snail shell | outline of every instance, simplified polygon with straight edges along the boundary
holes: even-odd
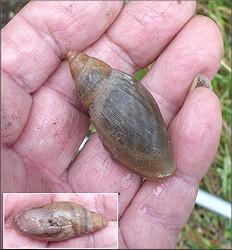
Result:
[[[170,143],[164,121],[157,104],[155,100],[145,87],[138,81],[134,79],[129,75],[120,71],[112,69],[111,67],[102,61],[77,51],[69,51],[67,55],[71,73],[81,100],[85,108],[89,109],[91,120],[96,130],[106,149],[127,168],[131,171],[142,177],[149,179],[154,179],[167,177],[175,172],[175,165]]]
[[[52,241],[56,241],[65,240],[71,238],[75,236],[81,236],[86,234],[90,234],[105,227],[109,223],[106,219],[100,215],[94,212],[89,210],[78,204],[71,202],[55,202],[36,208],[31,209],[25,211],[19,215],[15,216],[13,220],[13,225],[16,230],[23,235],[27,236],[41,240]]]

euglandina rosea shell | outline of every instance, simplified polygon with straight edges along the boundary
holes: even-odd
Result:
[[[153,97],[143,85],[129,75],[120,71],[112,69],[111,67],[102,61],[77,51],[69,51],[67,55],[71,73],[75,83],[78,93],[83,104],[89,111],[92,123],[95,127],[99,137],[102,141],[106,149],[120,162],[131,171],[147,179],[154,179],[167,177],[171,175],[175,172],[175,165],[171,147],[164,121],[157,104]]]
[[[76,203],[72,202],[65,201],[63,202],[55,202],[36,208],[29,209],[18,215],[14,217],[13,221],[13,225],[16,230],[22,234],[36,239],[48,241],[56,241],[65,240],[71,238],[75,236],[81,236],[86,234],[90,234],[103,228],[108,225],[108,221],[103,216],[91,211]]]

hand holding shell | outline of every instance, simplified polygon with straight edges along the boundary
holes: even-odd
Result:
[[[166,127],[158,106],[155,100],[143,85],[125,73],[113,69],[108,65],[102,61],[77,51],[70,51],[67,56],[72,76],[75,82],[76,88],[84,107],[88,109],[90,114],[91,120],[96,130],[106,149],[129,170],[145,178],[154,180],[155,179],[167,177],[173,174],[176,168],[173,156],[170,142],[168,138]]]

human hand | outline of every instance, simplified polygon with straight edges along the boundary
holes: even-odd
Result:
[[[201,16],[193,16],[195,11],[195,3],[191,1],[178,1],[130,2],[122,9],[122,2],[68,2],[30,2],[2,31],[2,131],[3,187],[5,191],[23,192],[27,191],[34,192],[119,192],[119,216],[120,220],[119,247],[138,248],[173,248],[179,233],[186,222],[194,205],[199,182],[208,170],[218,147],[221,128],[221,112],[218,97],[207,88],[198,88],[187,95],[190,86],[196,74],[201,72],[211,80],[219,68],[223,47],[219,30],[212,20]],[[89,141],[68,169],[70,161],[88,131],[89,120],[77,96],[65,56],[69,50],[83,51],[104,61],[112,67],[130,74],[156,60],[154,64],[142,81],[156,99],[167,125],[176,160],[177,170],[174,176],[165,180],[142,182],[141,178],[131,173],[112,160],[96,134],[91,135]]]
[[[9,193],[4,195],[3,203],[4,207],[4,248],[16,248],[20,249],[31,248],[82,248],[116,248],[117,246],[118,231],[117,224],[117,194],[69,194],[65,193],[55,194],[12,194]],[[66,240],[55,242],[50,242],[29,238],[18,233],[12,226],[13,217],[28,209],[40,207],[40,206],[57,201],[71,201],[79,204],[88,209],[103,215],[110,223],[104,228],[92,234],[86,235],[79,237],[74,237]]]

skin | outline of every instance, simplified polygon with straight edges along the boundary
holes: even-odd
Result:
[[[180,232],[189,217],[194,205],[199,183],[206,173],[216,153],[220,137],[221,127],[221,111],[219,99],[210,89],[199,87],[187,93],[197,73],[204,73],[211,81],[219,68],[223,50],[223,42],[218,28],[214,22],[206,17],[195,15],[195,1],[174,1],[132,2],[122,9],[122,2],[87,2],[83,1],[69,2],[52,2],[30,2],[2,31],[2,187],[4,192],[119,192],[119,248],[173,248]],[[113,161],[104,148],[97,134],[93,134],[88,142],[70,167],[69,162],[88,131],[89,121],[86,113],[76,95],[74,84],[65,59],[68,50],[80,50],[104,61],[112,67],[132,75],[136,70],[156,61],[142,82],[156,99],[167,125],[177,165],[177,170],[174,176],[165,180],[142,182],[140,178]],[[22,247],[32,245],[29,240],[16,236]],[[13,236],[10,229],[5,238],[10,248]],[[33,242],[35,247],[39,246],[40,242]]]

